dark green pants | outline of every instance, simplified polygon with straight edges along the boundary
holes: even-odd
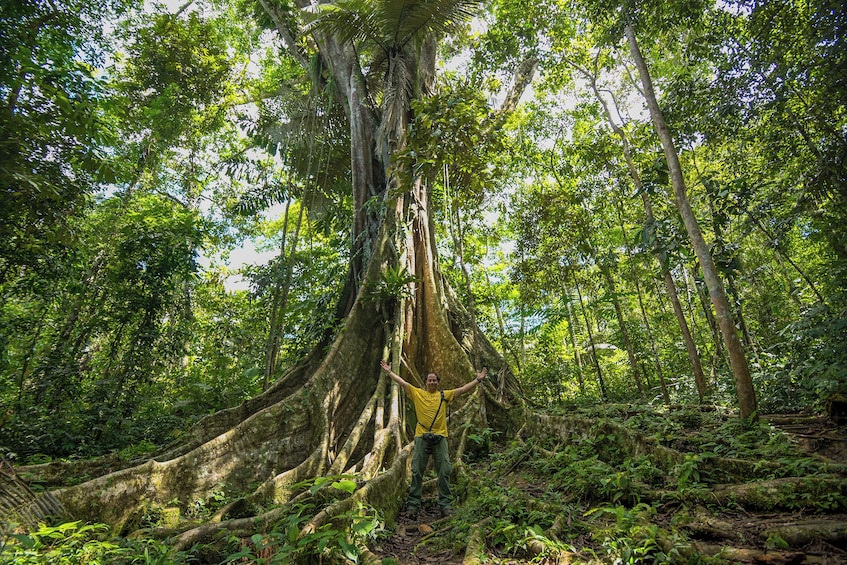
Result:
[[[447,438],[442,437],[438,443],[432,445],[421,437],[415,437],[414,450],[412,462],[412,479],[408,499],[408,509],[419,509],[421,504],[423,477],[431,454],[434,459],[435,469],[437,473],[438,497],[439,508],[450,508],[452,499],[451,494],[449,480],[452,467],[449,459]]]

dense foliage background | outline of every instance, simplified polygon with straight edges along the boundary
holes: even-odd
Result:
[[[0,26],[0,452],[23,463],[125,450],[136,454],[176,438],[201,416],[254,396],[297,360],[329,326],[350,250],[349,134],[342,109],[332,104],[332,85],[304,75],[282,54],[265,12],[250,2],[190,2],[174,8],[118,0],[50,3],[31,0],[1,4]],[[437,95],[416,105],[409,151],[435,190],[443,270],[520,378],[530,399],[543,405],[631,401],[665,404],[700,400],[673,300],[677,298],[709,388],[707,401],[734,406],[732,376],[697,262],[670,193],[668,169],[639,91],[614,1],[530,2],[502,0],[488,3],[477,21],[448,45]],[[725,282],[762,411],[822,410],[835,395],[847,393],[847,19],[836,2],[642,2],[636,10],[642,45],[680,154],[690,200]],[[509,87],[510,71],[528,59],[538,66],[531,96],[507,119],[492,110]],[[231,269],[228,260],[247,239],[274,257],[265,263]],[[667,271],[675,284],[674,296],[663,281]]]

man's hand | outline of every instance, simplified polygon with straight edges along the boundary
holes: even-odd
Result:
[[[386,371],[389,377],[402,387],[407,392],[410,385],[403,379],[398,375],[391,370],[391,364],[384,360],[380,362],[382,369]]]
[[[483,368],[482,370],[477,372],[475,378],[459,388],[455,389],[455,395],[459,396],[468,392],[472,390],[474,387],[479,385],[484,379],[487,373],[487,368]]]

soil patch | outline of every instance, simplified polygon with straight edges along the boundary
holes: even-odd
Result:
[[[414,520],[404,513],[398,516],[396,529],[393,535],[373,548],[374,553],[383,558],[393,558],[401,565],[461,565],[464,557],[464,547],[458,553],[450,549],[438,549],[431,540],[441,532],[449,528],[449,518],[442,518],[437,506],[424,506]]]

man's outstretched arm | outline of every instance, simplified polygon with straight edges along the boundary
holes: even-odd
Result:
[[[461,387],[456,389],[454,395],[459,396],[468,392],[482,382],[485,378],[487,374],[487,368],[483,368],[481,371],[477,372],[477,376],[472,380]]]
[[[411,385],[391,370],[391,365],[382,359],[381,364],[382,369],[388,373],[389,377],[402,387],[404,391],[408,391],[408,389]]]

